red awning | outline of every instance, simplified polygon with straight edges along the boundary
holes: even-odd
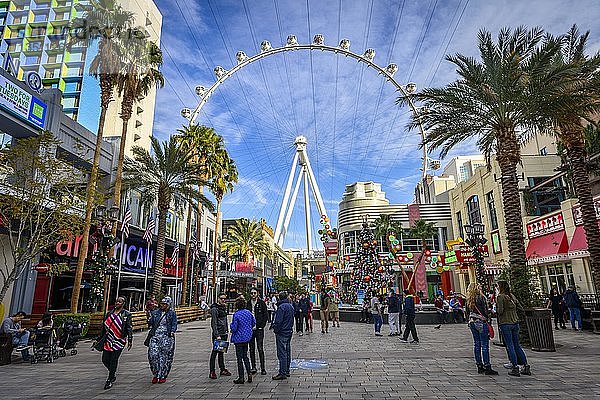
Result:
[[[556,232],[531,239],[527,245],[526,254],[527,259],[532,259],[546,257],[561,254],[566,254],[569,249],[565,231],[564,230]]]
[[[572,253],[572,252],[585,251],[588,249],[587,240],[586,234],[583,226],[577,226],[574,232],[573,237],[569,246],[569,252]]]

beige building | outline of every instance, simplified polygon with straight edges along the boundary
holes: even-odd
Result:
[[[484,224],[489,254],[486,258],[486,269],[491,276],[500,273],[503,266],[509,263],[508,245],[506,236],[505,219],[502,204],[502,196],[500,180],[500,168],[493,157],[490,167],[479,167],[474,170],[472,176],[465,181],[459,182],[456,187],[449,192],[449,198],[452,211],[453,233],[455,237],[465,238],[464,226],[478,222]],[[561,209],[561,202],[565,200],[566,188],[561,178],[556,179],[552,184],[533,192],[525,190],[553,177],[556,167],[561,165],[560,157],[556,153],[556,145],[552,136],[532,136],[521,148],[522,162],[517,168],[519,187],[522,193],[521,200],[524,226],[526,230],[528,221]],[[464,293],[470,280],[465,266],[458,271],[460,291]]]
[[[153,134],[153,125],[156,96],[156,88],[152,88],[148,95],[140,99],[134,106],[132,116],[128,123],[128,128],[125,147],[126,151],[126,156],[132,156],[131,150],[133,146],[139,146],[148,149],[150,148],[150,139]],[[152,0],[120,0],[121,6],[134,14],[135,25],[144,28],[148,39],[160,46],[160,42],[162,25],[162,15],[157,7]],[[115,94],[115,101],[111,102],[108,109],[104,131],[104,136],[109,140],[112,138],[120,138],[122,131],[122,121],[120,117],[121,101]]]

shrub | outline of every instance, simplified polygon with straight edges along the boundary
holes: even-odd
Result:
[[[54,322],[54,327],[60,327],[63,323],[69,319],[76,323],[85,324],[83,331],[82,336],[86,336],[90,323],[90,313],[79,313],[75,314],[71,313],[66,313],[64,314],[57,314],[53,316]]]

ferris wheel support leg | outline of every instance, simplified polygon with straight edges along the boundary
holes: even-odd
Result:
[[[301,182],[302,182],[305,175],[305,171],[304,167],[302,167],[294,188],[294,191],[292,195],[291,201],[286,213],[282,231],[281,230],[280,236],[276,238],[277,244],[282,247],[284,241],[295,205]]]
[[[304,174],[303,178],[304,182],[304,188],[305,222],[306,226],[307,244],[309,255],[312,251],[312,243],[310,227],[310,205],[309,192],[308,188],[309,182],[307,174]]]
[[[310,162],[307,156],[305,155],[304,159],[306,166],[311,186],[317,205],[318,210],[321,215],[328,215],[318,186],[311,167]]]
[[[298,164],[299,153],[296,151],[290,172],[288,178],[284,195],[279,213],[275,232],[275,236],[276,240],[281,235],[281,231],[284,221],[284,216],[290,195],[291,188],[297,164]]]

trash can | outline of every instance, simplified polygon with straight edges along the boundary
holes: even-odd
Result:
[[[12,336],[4,333],[0,334],[0,365],[6,365],[11,363],[12,357],[13,346],[12,345]]]
[[[552,352],[556,351],[553,334],[551,310],[547,309],[541,309],[526,309],[525,312],[526,322],[531,342],[531,348],[533,351],[548,352]]]

